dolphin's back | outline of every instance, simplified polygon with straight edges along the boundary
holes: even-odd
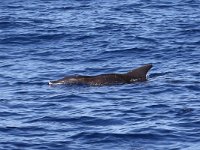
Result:
[[[126,78],[125,80],[124,75],[120,74],[104,74],[100,75],[94,76],[90,78],[86,78],[85,81],[91,85],[109,85],[113,84],[126,83]]]
[[[73,76],[65,77],[59,80],[54,81],[50,81],[49,84],[80,84],[97,85],[107,85],[112,84],[125,83],[127,82],[123,75],[121,74],[101,74],[103,75],[91,76],[81,76],[83,75]]]

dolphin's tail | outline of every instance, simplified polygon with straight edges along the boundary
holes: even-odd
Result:
[[[140,79],[141,81],[145,81],[147,76],[147,72],[151,69],[153,65],[151,64],[147,64],[143,66],[135,69],[127,73],[127,75],[131,77],[131,78]]]

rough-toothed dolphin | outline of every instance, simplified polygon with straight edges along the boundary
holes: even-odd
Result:
[[[147,72],[152,68],[152,64],[147,64],[143,66],[135,69],[124,74],[103,74],[95,76],[84,76],[80,75],[72,76],[68,76],[58,80],[52,81],[49,82],[49,85],[64,84],[76,84],[93,85],[104,85],[121,84],[126,84],[124,83],[130,84],[130,83],[146,81],[147,79]]]

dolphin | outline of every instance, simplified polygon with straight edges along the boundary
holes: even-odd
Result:
[[[49,85],[68,84],[68,85],[77,84],[100,86],[103,85],[124,84],[128,84],[138,82],[142,82],[147,80],[147,72],[152,68],[152,64],[147,64],[145,65],[140,67],[123,74],[114,74],[116,73],[108,74],[104,74],[93,76],[84,76],[82,75],[68,76],[58,80],[53,81],[49,81]]]

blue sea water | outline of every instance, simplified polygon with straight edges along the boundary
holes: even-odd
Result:
[[[0,124],[0,150],[42,150],[46,149],[51,150],[109,150],[196,150],[200,149],[200,23],[200,1],[196,0],[112,0],[67,0],[43,0],[8,0],[0,2]],[[149,81],[141,83],[107,86],[48,86],[48,81],[58,79],[68,75],[80,74],[85,75],[95,75],[107,73],[123,73],[147,63],[152,63],[153,67],[149,74]]]

